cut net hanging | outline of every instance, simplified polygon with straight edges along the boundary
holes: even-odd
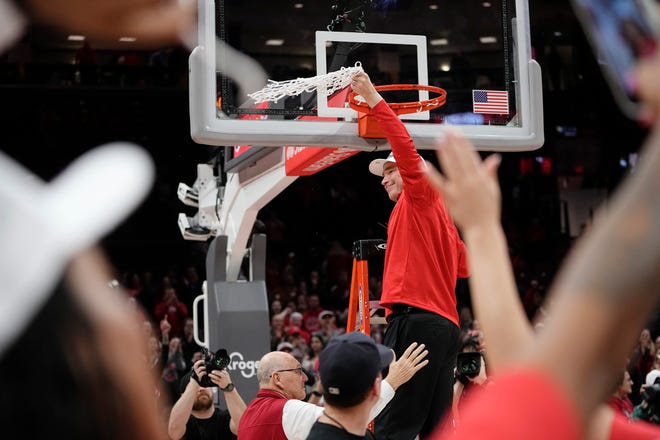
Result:
[[[360,62],[356,62],[355,67],[343,67],[339,70],[325,74],[307,78],[299,78],[291,80],[281,81],[268,80],[268,84],[263,89],[247,95],[257,103],[270,101],[275,102],[284,97],[293,96],[306,92],[318,91],[318,89],[325,89],[324,94],[328,96],[335,92],[349,85],[353,75],[363,70]]]

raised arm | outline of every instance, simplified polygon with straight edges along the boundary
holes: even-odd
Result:
[[[501,198],[497,175],[500,155],[491,155],[483,162],[468,140],[454,131],[447,130],[444,139],[439,142],[439,148],[436,153],[445,175],[441,175],[431,164],[424,168],[433,185],[442,193],[450,213],[461,231],[466,244],[471,275],[469,279],[472,303],[487,340],[489,366],[496,372],[519,359],[525,348],[533,343],[532,329],[520,302],[507,249],[506,239],[501,224]]]
[[[575,403],[582,420],[585,424],[595,408],[608,394],[614,379],[624,366],[626,357],[644,322],[642,314],[653,309],[656,302],[660,277],[660,171],[660,134],[657,126],[645,145],[638,168],[620,188],[609,207],[609,212],[601,218],[571,253],[550,292],[554,300],[550,309],[551,319],[540,334],[538,343],[528,344],[529,350],[523,354],[523,363],[536,366],[550,373],[561,385]],[[653,109],[658,109],[659,96],[652,94],[658,77],[646,73],[654,67],[657,74],[660,63],[655,59],[653,67],[646,67],[639,79],[650,95],[647,99]],[[470,162],[462,161],[459,166],[468,167]],[[447,149],[446,156],[455,150]]]
[[[375,88],[366,72],[359,72],[352,77],[351,84],[352,90],[364,98],[371,109],[371,116],[376,119],[390,145],[406,190],[420,203],[430,203],[428,199],[429,194],[435,198],[435,193],[430,189],[427,181],[419,166],[422,160],[404,124],[394,111],[390,108]]]
[[[448,206],[464,235],[473,272],[470,280],[472,300],[477,316],[485,330],[488,341],[489,366],[496,372],[518,363],[534,344],[534,335],[522,308],[513,279],[513,274],[509,261],[504,233],[500,225],[500,193],[496,175],[499,160],[498,156],[490,156],[483,163],[468,141],[454,132],[449,132],[437,153],[441,165],[448,173],[444,176],[431,167],[425,171],[435,187],[444,194]],[[588,439],[627,438],[641,429],[649,432],[645,438],[659,434],[653,425],[640,426],[615,421],[616,416],[610,407],[602,403],[589,419]]]
[[[246,404],[235,387],[230,391],[222,391],[231,417],[230,424],[230,429],[234,434],[238,435],[238,426],[241,418],[246,408]],[[229,374],[226,369],[219,371],[213,371],[209,373],[210,380],[218,385],[221,390],[227,387],[232,382]]]
[[[577,245],[569,257],[551,290],[554,300],[550,310],[552,317],[540,336],[540,343],[535,345],[529,356],[556,372],[568,391],[573,393],[583,417],[589,414],[593,407],[607,396],[614,377],[620,374],[628,354],[643,326],[646,316],[655,307],[660,281],[660,132],[656,128],[644,147],[639,166],[618,191],[606,213]]]
[[[168,434],[171,439],[176,440],[183,438],[186,431],[186,426],[192,412],[192,409],[198,394],[200,386],[196,380],[191,379],[177,401],[173,404],[168,421]]]

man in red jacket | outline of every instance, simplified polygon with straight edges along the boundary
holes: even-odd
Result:
[[[273,351],[261,357],[257,371],[257,378],[259,382],[259,393],[250,403],[240,419],[238,434],[239,440],[307,440],[310,429],[323,412],[323,408],[314,403],[302,401],[306,394],[305,385],[307,377],[298,360],[289,354],[281,351]],[[397,389],[427,365],[425,358],[428,353],[424,346],[415,343],[410,345],[400,358],[390,364],[387,376],[382,382],[378,400],[371,409],[370,420],[383,408],[392,397]],[[318,395],[313,395],[317,401]]]
[[[398,357],[414,341],[425,344],[429,351],[429,366],[413,377],[396,395],[375,421],[375,430],[377,439],[412,439],[419,434],[422,438],[429,434],[451,404],[453,392],[453,371],[459,343],[458,339],[459,331],[455,292],[457,278],[469,276],[464,245],[441,197],[428,182],[423,171],[423,160],[417,151],[404,125],[375,89],[366,73],[361,72],[352,77],[351,88],[364,98],[370,107],[371,114],[378,122],[392,147],[392,154],[386,159],[375,159],[368,168],[372,173],[383,177],[382,184],[390,199],[396,203],[389,220],[382,293],[380,303],[386,310],[388,324],[383,343],[394,350]]]

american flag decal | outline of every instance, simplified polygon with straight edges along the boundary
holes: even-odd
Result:
[[[481,90],[473,90],[473,113],[494,114],[500,114],[509,115],[509,108],[508,91]]]

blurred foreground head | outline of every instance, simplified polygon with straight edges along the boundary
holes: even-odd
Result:
[[[8,157],[0,152],[0,331],[0,421],[9,426],[19,426],[23,438],[99,438],[104,439],[163,438],[163,430],[155,406],[156,381],[143,360],[145,342],[122,291],[108,286],[113,275],[104,256],[94,245],[128,216],[147,194],[153,179],[153,165],[145,152],[128,144],[117,143],[98,148],[84,155],[47,185]]]

